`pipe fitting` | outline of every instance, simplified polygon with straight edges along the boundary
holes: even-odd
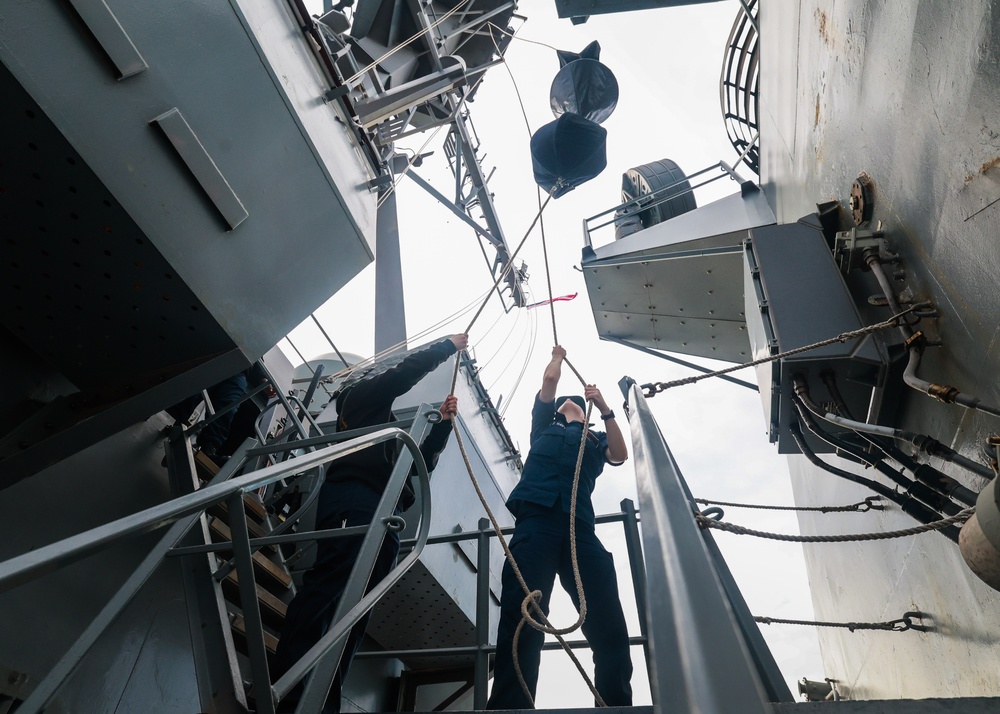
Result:
[[[927,394],[944,403],[954,403],[959,393],[958,389],[952,386],[931,383],[927,391]]]
[[[924,333],[920,330],[917,330],[908,338],[903,343],[905,349],[910,350],[915,344],[918,346],[922,346],[926,340]]]

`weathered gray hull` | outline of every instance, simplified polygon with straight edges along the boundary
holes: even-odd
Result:
[[[997,337],[1000,308],[996,223],[1000,209],[1000,108],[1000,4],[989,2],[935,3],[858,1],[837,3],[802,2],[761,4],[761,184],[780,224],[814,211],[817,201],[845,200],[858,173],[865,170],[875,183],[875,219],[882,221],[891,249],[899,254],[905,275],[895,286],[932,301],[941,314],[935,323],[943,346],[927,349],[920,371],[925,379],[954,385],[993,404],[999,401]],[[893,541],[805,546],[817,620],[870,621],[893,619],[912,609],[926,613],[931,632],[886,633],[820,629],[820,640],[827,676],[837,679],[853,699],[993,695],[1000,689],[1000,595],[980,582],[963,563],[957,545],[936,533]],[[975,460],[985,437],[1000,430],[996,419],[935,401],[903,387],[885,410],[895,425],[932,436]],[[801,505],[848,503],[867,493],[793,456],[788,459],[796,498]],[[907,527],[914,522],[896,509],[879,514],[850,515],[832,522],[821,515],[801,514],[802,533],[869,532]],[[861,284],[854,287],[858,308],[869,323],[886,318],[888,310],[869,306]],[[978,492],[985,479],[934,461],[935,465]],[[874,479],[873,474],[832,455],[828,460]]]

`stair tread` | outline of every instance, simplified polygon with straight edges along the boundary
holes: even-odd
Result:
[[[275,614],[283,618],[287,612],[287,605],[272,593],[263,588],[259,584],[255,584],[257,597],[261,605]],[[237,573],[234,571],[227,575],[224,582],[228,582],[232,587],[237,589],[234,593],[238,593],[238,588],[239,582]]]
[[[247,525],[251,533],[258,533],[263,536],[267,534],[261,529],[266,526],[270,530],[270,526],[267,521],[267,512],[259,501],[248,493],[243,493],[243,507],[251,518],[247,518]],[[224,501],[211,505],[208,510],[217,514],[228,517],[229,511],[229,505]],[[257,531],[254,531],[254,526],[257,526]]]
[[[216,517],[212,517],[209,522],[209,527],[213,535],[219,538],[213,537],[213,542],[219,543],[231,541],[231,532],[228,525],[220,518]],[[250,527],[253,522],[248,520],[248,531],[250,531],[252,537],[263,537],[267,535],[265,531],[255,524],[257,531]],[[276,545],[264,545],[261,549],[272,553],[276,552]]]
[[[292,577],[283,566],[276,564],[260,552],[258,551],[252,553],[252,561],[259,574],[265,576],[272,582],[286,589],[290,589],[292,582]],[[217,524],[218,527],[224,524]]]
[[[219,465],[208,456],[199,450],[199,451],[194,452],[194,460],[197,469],[204,472],[209,476],[215,476],[221,468]]]
[[[244,617],[238,614],[234,616],[231,625],[232,629],[243,637],[245,642],[246,634],[246,625]],[[278,638],[265,630],[264,635],[265,648],[269,654],[275,654],[278,642]]]

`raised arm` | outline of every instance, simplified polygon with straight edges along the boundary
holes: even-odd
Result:
[[[553,402],[556,396],[556,392],[561,375],[561,365],[566,356],[566,350],[557,344],[552,350],[552,357],[545,369],[543,373],[542,385],[539,393],[539,397],[542,402]]]
[[[355,385],[345,390],[338,399],[337,405],[339,414],[338,420],[339,428],[343,430],[371,424],[376,415],[384,416],[383,411],[399,396],[408,391],[425,376],[457,351],[465,348],[468,343],[468,335],[459,334],[435,343],[417,352],[410,354],[399,363],[381,374],[363,379]]]
[[[354,390],[355,394],[352,398],[356,402],[361,400],[389,402],[408,391],[449,357],[459,351],[466,348],[468,344],[468,335],[458,334],[449,338],[441,340],[423,349],[408,355],[400,362],[383,373],[362,381]]]
[[[620,464],[629,458],[625,439],[609,406],[598,388],[594,385],[587,385],[585,389],[585,398],[593,402],[594,406],[599,410],[602,419],[610,414],[610,418],[604,419],[605,427],[608,443],[605,456],[608,462],[614,464]]]
[[[420,446],[421,453],[430,472],[437,466],[438,457],[445,447],[453,427],[454,419],[458,412],[457,399],[454,395],[448,395],[439,409],[442,419],[432,427],[429,433]]]

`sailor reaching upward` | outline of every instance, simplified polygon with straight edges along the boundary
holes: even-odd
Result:
[[[275,679],[281,676],[326,633],[361,547],[362,536],[319,540],[315,565],[304,577],[304,585],[289,604],[275,658]],[[393,401],[406,392],[449,357],[468,346],[468,335],[458,334],[411,354],[385,372],[366,376],[342,388],[337,399],[338,427],[341,431],[389,423]],[[395,464],[396,452],[377,445],[332,462],[318,500],[316,530],[366,525],[371,521]],[[452,418],[457,412],[457,399],[449,394],[440,408],[443,419],[434,425],[421,445],[421,452],[429,470],[433,468],[452,431]],[[364,634],[370,613],[352,629],[339,667],[323,710],[324,714],[340,711],[341,686]],[[386,576],[395,564],[400,544],[397,532],[387,532],[368,584],[368,590]],[[301,684],[281,702],[280,711],[292,711],[303,690]],[[413,491],[407,483],[397,513],[413,503]]]
[[[578,610],[580,606],[570,554],[570,518],[574,474],[586,416],[586,398],[599,410],[608,432],[588,431],[579,480],[575,529],[579,567],[589,614],[581,628],[593,650],[596,688],[608,706],[631,706],[632,696],[630,682],[632,670],[626,625],[619,599],[613,558],[595,535],[595,518],[591,497],[596,481],[606,464],[621,465],[627,458],[626,443],[612,411],[596,386],[587,384],[584,396],[555,397],[566,351],[557,344],[543,374],[542,385],[533,405],[530,448],[520,481],[506,503],[517,522],[509,546],[529,589],[542,591],[541,609],[547,614],[556,573]],[[503,568],[501,606],[493,685],[488,709],[523,709],[532,707],[517,678],[512,655],[513,636],[520,620],[524,593],[508,560]],[[526,626],[519,637],[518,658],[526,684],[534,698],[544,633]]]

